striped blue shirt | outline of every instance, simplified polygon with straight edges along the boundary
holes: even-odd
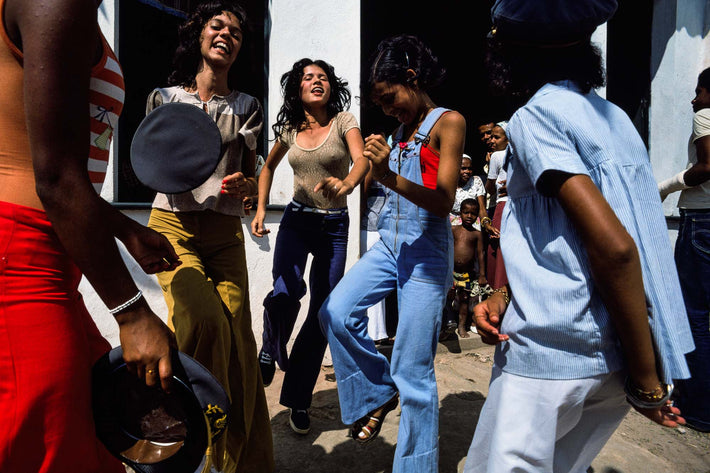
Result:
[[[645,146],[630,120],[621,109],[592,92],[583,95],[572,82],[564,81],[545,85],[511,118],[507,130],[510,146],[507,187],[509,198],[502,216],[501,245],[512,293],[512,300],[503,320],[501,331],[511,337],[496,350],[496,362],[504,371],[523,376],[548,379],[573,379],[593,376],[618,370],[624,366],[618,339],[608,313],[594,284],[587,255],[573,227],[557,199],[545,195],[545,190],[536,185],[544,173],[551,170],[590,176],[636,243],[639,251],[652,331],[665,381],[689,377],[684,356],[693,346],[660,199]]]

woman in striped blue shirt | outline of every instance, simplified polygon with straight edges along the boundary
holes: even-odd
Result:
[[[644,143],[626,113],[592,91],[604,83],[601,56],[589,39],[596,26],[606,21],[616,9],[615,1],[565,2],[546,0],[526,9],[520,0],[498,0],[493,8],[494,31],[489,50],[489,66],[493,82],[524,103],[513,115],[506,130],[510,141],[507,183],[508,201],[502,213],[501,242],[509,284],[474,309],[477,327],[484,342],[498,344],[488,397],[482,410],[466,464],[465,472],[551,471],[584,472],[632,406],[653,421],[672,428],[684,421],[669,403],[673,379],[688,377],[684,354],[693,348],[687,323],[679,308],[683,306],[661,205]]]

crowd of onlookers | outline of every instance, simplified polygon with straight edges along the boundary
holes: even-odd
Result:
[[[460,338],[469,338],[469,332],[476,332],[475,324],[471,324],[471,315],[474,305],[487,297],[493,289],[504,286],[507,281],[502,255],[499,250],[501,214],[507,198],[505,160],[508,141],[505,129],[508,124],[504,121],[496,123],[492,121],[478,125],[480,140],[477,147],[479,154],[476,159],[463,153],[454,203],[450,215],[454,244],[454,283],[449,293],[444,310],[440,340],[452,338],[456,332]]]

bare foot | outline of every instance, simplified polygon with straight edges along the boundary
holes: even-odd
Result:
[[[469,338],[470,336],[467,331],[465,326],[459,326],[457,331],[460,338]]]

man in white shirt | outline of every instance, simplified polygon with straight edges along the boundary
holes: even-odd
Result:
[[[685,417],[688,426],[703,432],[710,432],[710,216],[710,67],[700,73],[692,104],[694,112],[693,129],[688,148],[688,168],[659,184],[659,190],[663,199],[672,192],[682,190],[678,204],[681,218],[675,252],[675,258],[683,295],[696,349],[686,356],[692,378],[677,382],[677,396],[675,402]]]

